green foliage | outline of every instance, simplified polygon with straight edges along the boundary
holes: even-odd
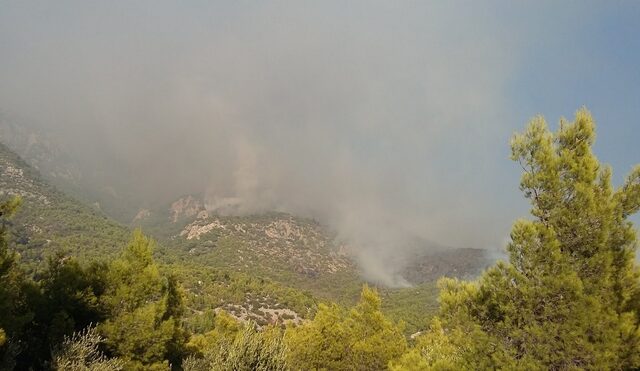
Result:
[[[165,209],[152,212],[150,216],[138,222],[145,226],[145,230],[154,232],[183,265],[190,266],[197,262],[205,266],[235,272],[239,272],[311,293],[313,296],[350,305],[357,300],[362,282],[355,265],[346,256],[336,253],[338,249],[333,234],[326,230],[315,221],[275,212],[244,216],[229,216],[211,215],[207,218],[185,217],[176,219],[169,218]],[[195,226],[207,226],[210,222],[217,226],[195,238],[188,239],[180,234]]]
[[[61,248],[68,249],[71,254],[79,258],[101,258],[114,256],[122,245],[126,243],[129,232],[126,228],[111,220],[102,213],[69,197],[43,180],[38,172],[0,143],[0,168],[12,169],[11,173],[6,171],[0,179],[0,187],[4,194],[21,194],[23,202],[14,219],[9,240],[14,242],[13,249],[21,255],[23,267],[29,272],[35,272],[44,263],[48,252]]]
[[[267,280],[286,286],[291,286],[321,298],[346,304],[352,304],[357,298],[362,282],[355,267],[339,270],[333,273],[317,272],[312,268],[305,274],[300,272],[304,267],[290,257],[290,252],[284,248],[290,248],[287,244],[266,247],[260,244],[265,244],[264,237],[254,234],[240,238],[235,236],[215,237],[208,235],[211,239],[216,241],[213,248],[207,248],[203,247],[204,242],[189,241],[179,238],[167,241],[183,265],[192,266],[196,261],[205,266],[241,273]],[[320,265],[329,265],[330,247],[326,247],[318,252],[308,247],[293,250],[300,254],[308,251],[311,256],[321,259]],[[238,223],[252,223],[251,217],[243,217]],[[258,222],[267,223],[259,218]],[[255,244],[262,247],[256,249]]]
[[[67,371],[115,371],[123,369],[123,362],[116,358],[110,358],[106,357],[99,347],[104,340],[93,326],[90,326],[79,332],[75,332],[70,336],[65,336],[61,346],[53,352],[52,359],[52,368],[56,370]]]
[[[408,336],[422,330],[428,328],[431,317],[437,313],[438,309],[438,290],[436,284],[432,282],[428,282],[417,286],[405,288],[380,288],[379,291],[382,301],[381,310],[390,319],[397,322],[401,321],[405,322],[405,329],[404,333]]]
[[[215,340],[204,349],[201,357],[191,357],[184,362],[183,366],[185,371],[231,370],[246,371],[280,371],[288,370],[287,357],[288,350],[283,339],[283,333],[280,329],[271,327],[258,332],[256,324],[249,322],[239,329],[234,326],[229,326],[229,323],[221,324],[223,328],[215,330]],[[230,317],[223,317],[223,321],[228,321]]]
[[[508,248],[509,263],[499,263],[488,271],[476,282],[468,283],[447,279],[441,281],[441,309],[429,332],[418,343],[421,362],[432,368],[471,369],[632,369],[640,367],[639,276],[634,260],[636,245],[635,229],[627,218],[640,209],[640,167],[636,167],[623,186],[615,190],[611,184],[611,169],[601,165],[591,151],[595,136],[595,126],[589,112],[584,109],[577,112],[574,123],[561,122],[559,132],[551,133],[541,117],[534,118],[524,133],[515,136],[512,142],[512,158],[520,163],[523,169],[521,188],[527,198],[531,200],[533,220],[520,220],[515,223]],[[404,360],[416,356],[416,350]]]
[[[136,230],[131,241],[123,251],[120,258],[111,262],[107,282],[107,288],[101,300],[108,312],[108,318],[100,327],[100,331],[106,338],[106,343],[111,352],[127,361],[127,369],[159,369],[168,368],[168,354],[176,351],[175,347],[179,344],[183,333],[180,329],[180,317],[182,310],[181,295],[173,278],[167,279],[160,274],[159,268],[154,262],[152,256],[154,242]]]
[[[18,257],[9,247],[7,239],[7,227],[8,221],[13,215],[21,204],[21,200],[18,196],[0,202],[0,368],[12,368],[15,362],[15,357],[19,349],[21,336],[25,327],[34,316],[28,304],[28,293],[31,288],[31,284],[26,278],[22,270],[18,265]]]
[[[24,367],[28,365],[42,365],[46,364],[50,356],[51,349],[62,342],[64,337],[81,330],[92,323],[96,323],[104,318],[104,313],[98,302],[98,298],[104,290],[104,265],[94,264],[87,268],[82,267],[76,259],[59,253],[50,259],[45,270],[35,276],[37,286],[33,286],[28,295],[28,304],[33,314],[32,321],[25,327],[18,362],[19,366]]]
[[[184,294],[175,276],[163,277],[152,257],[153,243],[138,231],[119,259],[109,264],[94,263],[85,268],[75,259],[59,252],[51,256],[45,269],[34,276],[35,282],[29,281],[18,265],[17,254],[9,249],[6,234],[7,218],[13,214],[19,203],[19,199],[11,199],[0,204],[0,279],[0,326],[2,337],[0,348],[0,361],[3,368],[18,368],[22,369],[47,367],[51,356],[50,350],[62,343],[73,333],[81,330],[90,324],[104,321],[100,327],[107,339],[106,344],[112,353],[123,356],[129,369],[167,368],[169,362],[178,365],[184,354],[184,346],[189,336],[180,325],[185,308],[183,302]]]
[[[0,204],[0,328],[5,329],[10,335],[18,324],[16,320],[24,299],[22,290],[24,283],[24,277],[22,272],[17,265],[17,255],[9,249],[7,238],[7,227],[8,219],[11,218],[21,203],[21,199],[17,197],[6,200]],[[21,323],[25,321],[17,321]]]
[[[107,263],[88,263],[87,258],[114,254],[125,229],[47,186],[0,147],[0,163],[18,165],[0,185],[25,194],[25,204],[12,223],[8,220],[21,202],[17,197],[0,202],[0,368],[35,369],[110,369],[145,370],[177,368],[188,370],[237,370],[334,369],[346,370],[597,369],[640,369],[640,273],[635,263],[636,232],[628,218],[640,209],[640,166],[635,168],[621,187],[611,186],[611,169],[600,164],[590,150],[595,138],[594,122],[587,110],[580,110],[571,124],[563,120],[557,133],[550,132],[542,118],[535,118],[524,133],[513,137],[512,158],[524,168],[520,187],[532,205],[532,220],[519,220],[514,224],[508,249],[510,262],[498,262],[473,283],[442,278],[439,315],[432,319],[434,285],[427,283],[406,289],[383,289],[384,306],[377,292],[365,286],[356,305],[349,309],[340,305],[355,303],[361,281],[348,263],[324,250],[327,242],[312,222],[269,216],[227,218],[225,228],[210,232],[202,244],[179,238],[167,241],[171,249],[157,251],[155,243],[137,230],[118,258]],[[298,230],[296,238],[280,237],[277,225]],[[404,335],[429,327],[409,348]],[[165,232],[167,238],[176,235],[189,221],[183,220]],[[55,251],[65,245],[80,254],[79,260]],[[171,263],[160,267],[154,260],[158,259]],[[313,230],[312,240],[300,237]],[[277,238],[268,240],[266,230]],[[408,327],[399,319],[409,319]],[[47,265],[39,263],[48,256]]]
[[[236,320],[224,311],[218,311],[214,316],[212,327],[212,329],[203,334],[197,334],[192,336],[187,346],[189,352],[197,358],[200,359],[204,358],[205,353],[211,353],[212,350],[216,350],[220,348],[222,343],[231,343],[235,337],[240,331],[242,327],[241,323]]]
[[[186,308],[185,303],[185,293],[176,276],[172,273],[167,278],[166,303],[166,309],[164,313],[163,320],[173,320],[175,324],[173,328],[173,334],[167,345],[167,350],[166,357],[172,364],[179,365],[181,361],[186,354],[185,346],[189,340],[189,332],[183,327],[183,320]]]
[[[175,273],[184,284],[186,291],[185,302],[188,308],[185,320],[185,326],[193,332],[202,333],[207,331],[212,327],[206,325],[205,313],[214,308],[221,308],[233,313],[237,309],[242,308],[251,314],[257,315],[257,311],[262,304],[266,307],[277,309],[289,309],[295,312],[302,318],[310,318],[317,308],[317,299],[307,292],[285,286],[276,282],[240,272],[234,272],[198,264],[176,264],[167,268]],[[235,315],[240,315],[236,311]]]
[[[56,316],[59,312],[71,316],[78,325],[71,326],[77,330],[83,328],[102,319],[103,314],[98,301],[98,296],[102,294],[105,285],[104,278],[106,267],[100,264],[93,264],[88,268],[83,268],[76,259],[60,253],[49,259],[48,268],[41,274],[36,276],[41,290],[47,312]]]
[[[378,370],[385,369],[389,361],[401,356],[407,347],[406,341],[402,333],[403,329],[403,324],[396,325],[385,317],[380,308],[380,299],[376,291],[365,286],[362,291],[361,299],[355,307],[347,311],[335,304],[329,305],[321,305],[313,321],[288,330],[287,341],[290,350],[290,363],[297,369],[331,370],[335,369],[346,370]]]

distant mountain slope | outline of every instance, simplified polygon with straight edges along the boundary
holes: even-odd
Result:
[[[415,284],[434,281],[442,277],[455,277],[463,279],[471,279],[477,276],[493,262],[482,249],[464,248],[452,248],[435,251],[425,252],[414,256],[402,271],[402,276],[409,282]]]
[[[107,217],[100,209],[79,202],[48,183],[37,171],[4,145],[0,144],[0,197],[22,195],[24,203],[13,221],[13,240],[24,261],[35,269],[53,250],[64,249],[81,258],[99,258],[111,256],[121,249],[130,236],[130,227],[139,226],[160,241],[157,257],[177,273],[187,289],[187,302],[191,313],[188,319],[189,325],[198,328],[211,319],[212,311],[224,309],[241,319],[253,319],[259,323],[280,323],[308,318],[314,311],[318,301],[329,300],[351,305],[357,298],[364,281],[348,247],[337,242],[334,233],[315,221],[282,213],[242,216],[223,216],[207,211],[201,198],[196,195],[186,196],[158,210],[139,210],[128,228]],[[425,328],[430,314],[435,310],[437,293],[434,282],[441,276],[472,277],[488,264],[481,249],[445,249],[438,251],[420,249],[418,241],[415,256],[403,257],[409,261],[399,274],[417,286],[397,289],[380,287],[385,310],[393,319],[406,321],[408,333]]]
[[[82,257],[101,257],[118,251],[129,238],[129,229],[113,221],[100,212],[69,197],[43,180],[39,173],[4,145],[0,143],[0,198],[19,194],[23,199],[23,203],[13,221],[15,226],[12,230],[16,246],[24,261],[34,263],[42,260],[47,253],[59,248],[69,248],[73,254]]]
[[[265,277],[281,283],[309,290],[316,295],[338,301],[357,296],[363,280],[355,259],[350,253],[351,248],[336,240],[334,233],[314,220],[297,217],[284,213],[271,212],[259,215],[237,216],[220,215],[205,208],[203,200],[196,195],[188,195],[158,210],[141,210],[131,224],[139,226],[161,239],[165,245],[185,261],[194,260],[216,267],[222,267]],[[475,276],[490,263],[483,250],[447,248],[435,249],[425,241],[416,240],[414,250],[410,255],[399,256],[394,265],[400,267],[398,272],[411,284],[433,283],[442,276],[466,278]]]
[[[41,268],[46,256],[60,249],[83,260],[109,258],[119,252],[131,237],[131,230],[109,218],[99,211],[73,199],[45,181],[37,171],[0,142],[0,199],[17,195],[22,197],[23,203],[10,223],[13,245],[21,255],[21,259],[32,271]],[[188,325],[194,327],[203,326],[212,311],[224,309],[241,319],[252,319],[261,324],[275,322],[299,321],[313,313],[317,301],[313,296],[298,289],[267,280],[256,274],[245,274],[224,268],[217,269],[193,259],[181,259],[179,254],[173,254],[160,246],[155,253],[166,268],[178,275],[187,289],[187,305],[191,311],[187,317]]]
[[[356,265],[335,244],[331,234],[315,221],[281,213],[271,213],[247,216],[230,216],[210,215],[192,195],[175,202],[165,210],[145,211],[140,214],[146,216],[136,219],[132,225],[140,226],[159,238],[163,244],[184,262],[192,261],[268,279],[287,285],[310,291],[315,295],[336,301],[355,300],[363,283]]]
[[[276,212],[245,216],[224,216],[206,210],[203,200],[196,195],[188,195],[157,210],[140,210],[131,226],[139,226],[159,239],[179,265],[189,268],[200,277],[202,272],[193,268],[197,265],[267,282],[271,285],[301,290],[307,293],[301,296],[294,291],[279,294],[280,298],[291,297],[286,306],[304,318],[304,304],[313,298],[350,305],[355,302],[365,281],[353,257],[349,255],[349,248],[337,242],[334,234],[316,221]],[[401,257],[409,262],[400,273],[415,286],[403,288],[390,288],[379,286],[385,312],[393,319],[405,321],[407,335],[427,327],[430,316],[436,311],[438,291],[434,283],[442,276],[466,278],[477,275],[489,262],[483,250],[444,248],[435,251],[420,248],[420,241],[416,241],[415,256]],[[237,304],[223,306],[239,317],[257,316],[263,320],[267,316],[263,309],[278,310],[270,296],[249,291],[239,308]],[[206,312],[207,305],[201,304],[197,307]],[[200,292],[197,285],[189,291]],[[200,303],[207,297],[201,296]]]
[[[26,125],[17,125],[0,116],[0,140],[4,145],[23,159],[32,167],[47,179],[57,185],[65,184],[69,186],[78,187],[83,177],[79,168],[75,161],[59,146],[53,141],[46,137],[46,135],[35,129]]]
[[[288,272],[282,278],[289,279],[291,271],[302,276],[302,283],[311,288],[325,283],[323,279],[308,279],[335,265],[336,252],[343,260],[354,261],[346,256],[344,249],[338,249],[331,232],[319,225],[311,221],[275,213],[261,216],[249,216],[242,218],[218,217],[207,211],[207,218],[198,218],[199,214],[205,210],[203,197],[196,195],[185,196],[166,206],[152,210],[139,208],[140,200],[126,196],[125,187],[113,185],[113,180],[105,180],[82,171],[81,166],[47,135],[33,128],[14,124],[0,116],[0,142],[10,143],[9,147],[42,173],[45,180],[55,185],[68,194],[115,218],[121,222],[143,227],[146,232],[163,241],[164,245],[178,247],[177,252],[188,246],[192,254],[208,255],[212,263],[229,265],[239,270],[254,270],[266,267],[268,277],[273,277],[273,272]],[[434,249],[434,244],[427,241],[415,240],[415,252],[399,254],[388,266],[399,268],[393,274],[412,284],[436,281],[440,276],[452,276],[466,278],[475,276],[489,263],[483,250],[450,248]],[[246,244],[252,251],[271,254],[268,258],[252,260],[238,264],[236,255],[230,255],[231,261],[226,261],[219,255],[208,250],[216,242],[206,237],[207,231],[218,237],[224,235],[227,242],[234,241]],[[300,243],[290,236],[284,239],[272,234],[273,226],[267,226],[272,222],[284,226],[300,227],[301,233],[318,245],[299,246],[293,249],[291,244]],[[259,230],[242,233],[248,222]],[[89,173],[99,174],[101,169],[92,169]],[[230,226],[234,230],[225,230],[224,225]],[[356,271],[355,265],[346,271]],[[271,236],[265,234],[264,230],[270,230]],[[215,225],[220,222],[223,227]]]
[[[41,175],[42,179],[75,198],[88,204],[121,222],[128,222],[133,216],[138,208],[138,202],[122,184],[115,184],[114,180],[125,184],[127,179],[107,179],[100,168],[88,167],[69,154],[62,145],[47,133],[29,125],[16,124],[0,115],[0,142],[21,158]]]

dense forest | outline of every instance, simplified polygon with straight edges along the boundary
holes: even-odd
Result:
[[[386,310],[384,301],[402,301],[402,295],[384,295],[385,289],[358,285],[359,299],[354,303],[317,300],[312,296],[260,276],[263,272],[200,270],[198,264],[184,265],[189,254],[158,260],[163,248],[137,228],[116,252],[100,244],[107,240],[69,240],[63,244],[69,248],[49,252],[44,265],[29,263],[29,249],[12,238],[13,231],[23,228],[13,216],[22,208],[32,208],[27,199],[6,191],[0,209],[0,369],[113,370],[471,370],[483,369],[554,370],[574,369],[615,370],[640,368],[640,273],[636,261],[636,229],[628,218],[640,210],[640,166],[635,167],[621,187],[612,186],[612,169],[599,163],[592,151],[596,127],[588,110],[578,111],[573,122],[561,121],[558,131],[551,131],[542,117],[534,118],[523,133],[515,135],[511,143],[512,159],[522,166],[521,189],[531,204],[531,217],[514,222],[507,250],[509,261],[499,261],[474,280],[443,278],[439,281],[438,309],[422,308],[421,319],[412,325],[421,330],[408,337],[406,323]],[[272,323],[248,316],[241,320],[215,305],[233,295],[260,292],[278,296],[297,315],[279,312],[284,321]],[[113,224],[110,241],[124,240],[122,228]],[[203,279],[219,283],[208,290],[197,291]],[[265,295],[253,297],[259,307]],[[222,238],[222,245],[236,243]],[[37,245],[47,251],[47,243]],[[359,281],[349,278],[351,286]],[[338,284],[329,280],[324,285]]]

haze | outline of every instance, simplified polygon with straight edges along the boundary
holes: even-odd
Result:
[[[526,215],[527,205],[518,192],[519,169],[509,161],[508,138],[534,115],[542,112],[552,125],[585,104],[599,121],[598,155],[614,167],[617,182],[639,160],[640,110],[640,3],[629,1],[604,10],[596,3],[570,2],[515,6],[509,2],[317,2],[104,2],[62,1],[52,2],[0,1],[0,111],[17,122],[37,126],[56,137],[85,169],[103,172],[106,180],[124,185],[139,198],[140,206],[168,202],[187,193],[206,194],[210,205],[230,197],[239,201],[239,213],[279,210],[319,219],[356,247],[367,276],[397,285],[384,264],[417,236],[436,246],[472,247],[501,251],[514,218]]]

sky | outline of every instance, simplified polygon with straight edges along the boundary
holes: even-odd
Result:
[[[598,121],[598,138],[594,149],[601,161],[612,165],[617,184],[640,158],[640,21],[640,1],[566,1],[562,2],[462,1],[294,1],[256,2],[174,1],[89,2],[85,1],[0,1],[0,113],[49,131],[88,168],[126,182],[139,196],[142,204],[162,201],[188,193],[204,193],[211,207],[230,200],[239,200],[238,212],[249,213],[277,210],[313,217],[334,228],[340,237],[351,242],[370,277],[394,282],[393,272],[385,272],[385,262],[416,236],[438,246],[473,247],[499,251],[505,246],[513,220],[527,215],[528,206],[518,190],[519,168],[509,160],[508,139],[536,114],[543,114],[554,129],[561,115],[570,119],[576,110],[585,105]]]

